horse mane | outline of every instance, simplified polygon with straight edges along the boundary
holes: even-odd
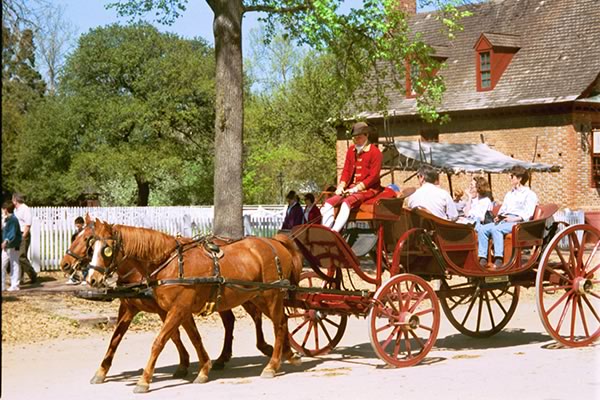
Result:
[[[152,229],[132,227],[123,225],[113,225],[113,231],[118,232],[121,238],[123,249],[125,255],[142,261],[157,265],[163,262],[176,248],[177,244],[176,239],[172,236]]]
[[[302,254],[293,240],[286,234],[279,233],[272,237],[272,239],[281,243],[290,253],[292,257],[292,265],[291,284],[298,284],[300,280],[300,275],[302,271],[303,267],[303,258]]]

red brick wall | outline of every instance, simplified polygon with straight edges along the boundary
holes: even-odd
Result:
[[[439,141],[449,143],[481,143],[480,135],[483,134],[486,144],[495,149],[520,160],[546,163],[563,167],[559,173],[533,173],[531,187],[537,194],[541,203],[555,202],[561,208],[592,210],[600,210],[600,190],[590,187],[590,172],[591,164],[589,150],[585,144],[585,133],[590,131],[592,124],[600,123],[600,112],[555,112],[546,111],[478,115],[474,116],[454,116],[451,122],[439,127]],[[396,139],[413,140],[419,139],[419,131],[425,127],[421,121],[414,120],[396,121],[389,124],[387,135]],[[509,189],[509,180],[505,174],[492,174],[492,187],[495,199],[501,200]],[[418,186],[416,177],[405,183],[403,182],[412,172],[395,172],[393,181],[401,186]],[[471,178],[470,173],[451,177],[453,188],[466,189]],[[338,177],[341,172],[348,141],[338,139]],[[441,185],[448,190],[448,180],[442,176]],[[383,179],[384,186],[390,183],[393,177],[389,176]],[[382,141],[387,133],[378,125]]]

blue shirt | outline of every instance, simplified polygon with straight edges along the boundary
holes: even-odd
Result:
[[[14,214],[11,214],[6,218],[4,227],[2,231],[2,242],[7,241],[6,248],[12,248],[19,249],[21,242],[21,232],[19,222]]]

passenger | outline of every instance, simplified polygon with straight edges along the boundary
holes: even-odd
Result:
[[[454,221],[458,218],[458,213],[454,202],[449,193],[435,184],[439,182],[439,172],[429,165],[422,165],[417,172],[417,176],[421,185],[408,199],[408,208],[423,208],[435,216],[449,220]]]
[[[468,192],[468,199],[465,206],[465,214],[464,218],[460,218],[457,222],[479,224],[484,223],[486,212],[492,209],[493,205],[493,198],[489,184],[485,177],[477,176],[472,179]]]
[[[370,126],[363,122],[357,122],[352,129],[352,136],[354,143],[348,149],[340,181],[333,196],[326,201],[321,210],[324,225],[338,232],[344,227],[350,214],[351,209],[359,207],[363,202],[376,196],[382,189],[380,185],[380,173],[382,162],[382,154],[375,144],[369,143],[368,137],[373,134]],[[336,218],[333,217],[336,206],[340,206],[340,210]]]
[[[454,201],[459,217],[463,217],[465,215],[464,211],[466,204],[465,200],[464,199],[464,191],[459,189],[458,189],[454,192],[453,197]]]
[[[299,203],[299,198],[296,193],[296,192],[292,190],[287,194],[286,198],[288,205],[285,218],[281,228],[283,230],[291,230],[294,226],[299,225],[303,223],[303,211],[301,206]]]
[[[524,185],[528,181],[529,177],[528,171],[523,166],[514,166],[509,173],[512,189],[505,195],[503,203],[493,223],[483,224],[476,227],[478,234],[478,251],[479,261],[481,266],[487,266],[488,250],[488,242],[490,237],[492,238],[494,254],[494,263],[495,267],[500,267],[503,263],[504,246],[503,239],[504,235],[511,232],[513,227],[516,223],[530,220],[534,214],[535,208],[538,202],[538,197],[533,191]]]
[[[313,193],[307,193],[304,197],[304,201],[306,205],[304,209],[304,223],[309,224],[321,224],[322,219],[321,214],[319,208],[315,203],[315,199]]]

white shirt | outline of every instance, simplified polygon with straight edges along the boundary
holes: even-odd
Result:
[[[483,197],[481,198],[473,198],[471,201],[471,207],[466,217],[474,221],[483,222],[486,212],[486,211],[491,209],[492,205],[491,200],[487,197]]]
[[[18,208],[16,206],[14,213],[18,220],[20,225],[21,231],[22,232],[24,232],[25,226],[31,226],[32,224],[32,216],[30,208],[25,204],[20,204]]]
[[[415,208],[419,207],[425,209],[436,216],[453,221],[458,218],[458,214],[455,203],[448,193],[443,189],[430,183],[425,182],[421,187],[414,192],[408,199],[408,208]]]
[[[513,215],[521,217],[523,221],[527,221],[531,219],[534,213],[538,201],[538,197],[532,190],[525,186],[520,186],[519,188],[513,189],[506,194],[502,205],[498,213],[500,215]]]

